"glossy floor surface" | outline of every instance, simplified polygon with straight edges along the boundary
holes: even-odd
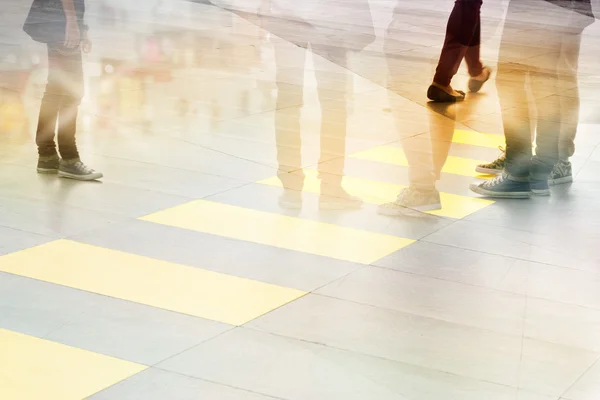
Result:
[[[77,182],[36,174],[35,126],[46,77],[46,52],[21,32],[29,1],[2,0],[0,43],[0,396],[4,400],[138,399],[151,400],[355,400],[594,400],[600,398],[600,63],[600,23],[583,31],[579,70],[580,108],[572,184],[555,186],[550,197],[500,201],[482,199],[469,191],[469,184],[480,179],[474,166],[495,159],[504,143],[501,108],[494,79],[459,105],[428,104],[425,92],[432,79],[453,2],[449,0],[335,0],[321,13],[310,2],[296,12],[311,24],[266,15],[262,1],[88,0],[88,17],[94,49],[85,59],[85,97],[80,109],[78,139],[83,160],[106,175],[102,182]],[[409,183],[414,157],[442,168],[437,186],[441,194],[442,209],[393,217],[377,214],[378,205],[392,201]],[[507,2],[485,2],[482,11],[482,58],[496,70]],[[514,60],[544,58],[550,37],[519,43]],[[452,83],[458,89],[466,88],[468,74],[462,68]],[[560,95],[576,99],[573,87]]]

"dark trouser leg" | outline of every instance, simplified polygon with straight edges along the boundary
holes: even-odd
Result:
[[[562,43],[561,58],[559,64],[559,93],[562,118],[560,131],[559,144],[559,159],[564,160],[569,159],[575,153],[575,145],[574,141],[577,133],[577,127],[579,120],[580,105],[578,79],[578,70],[581,41],[581,34],[576,35],[564,35]],[[564,95],[565,91],[570,91],[569,97]]]
[[[465,61],[468,68],[468,72],[471,77],[475,77],[480,75],[483,71],[484,66],[481,61],[480,52],[480,45],[476,45],[468,47],[465,56]],[[480,35],[479,29],[477,34]],[[476,41],[479,43],[479,39]]]
[[[41,106],[36,139],[40,156],[49,156],[56,155],[56,146],[54,140],[55,135],[54,131],[57,127],[58,141],[58,147],[62,158],[66,160],[79,159],[75,138],[76,134],[77,112],[83,93],[83,72],[81,51],[67,53],[56,47],[48,46],[48,59],[49,71],[48,82]]]
[[[79,103],[78,101],[66,101],[61,107],[59,112],[58,135],[58,146],[61,157],[65,160],[72,160],[79,159],[79,154],[77,149],[76,140],[77,119]]]
[[[434,82],[443,86],[449,86],[452,79],[457,72],[463,59],[469,51],[469,48],[474,47],[469,54],[469,69],[472,76],[480,75],[482,66],[479,60],[474,61],[475,56],[478,58],[480,42],[480,11],[483,0],[456,0],[455,5],[448,22],[445,40],[434,78]]]
[[[506,142],[506,156],[505,171],[514,179],[526,179],[529,174],[529,167],[532,154],[532,142],[531,119],[529,107],[522,101],[527,98],[526,86],[529,73],[526,67],[520,65],[518,70],[509,71],[509,66],[500,64],[496,82],[502,113],[502,117]]]
[[[61,105],[62,98],[51,94],[47,91],[42,99],[36,133],[36,143],[38,147],[38,153],[40,157],[58,157],[55,140],[56,132],[55,132],[58,119],[58,116]]]
[[[561,123],[561,113],[560,102],[545,102],[543,106],[537,107],[536,154],[532,160],[530,168],[530,178],[533,180],[546,180],[551,172],[554,166],[558,161],[558,147]],[[531,74],[532,86],[534,97],[541,91],[551,89],[558,90],[558,76],[554,67],[554,71],[541,73],[535,72]],[[557,66],[556,61],[548,67]]]

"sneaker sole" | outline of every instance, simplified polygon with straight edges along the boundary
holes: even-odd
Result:
[[[498,175],[503,172],[501,171],[503,170],[491,169],[480,167],[479,166],[475,168],[476,172],[481,173],[479,174],[494,175]]]
[[[408,213],[413,212],[423,212],[434,211],[442,209],[442,204],[431,204],[431,205],[409,208],[411,207],[400,207],[395,209],[385,208],[381,208],[377,210],[380,215],[393,216],[402,216]]]
[[[58,172],[59,177],[67,179],[77,180],[82,181],[92,181],[100,179],[104,176],[100,173],[97,173],[89,175],[77,175],[59,171]]]
[[[465,100],[465,96],[464,92],[457,91],[462,96],[456,97],[450,94],[435,86],[431,85],[428,89],[427,94],[427,98],[432,101],[438,103],[452,103],[461,102]]]
[[[532,192],[528,191],[529,192],[500,192],[490,191],[480,187],[479,185],[471,185],[470,190],[476,193],[487,197],[509,199],[526,199],[530,198]]]
[[[42,174],[57,174],[58,172],[58,170],[56,169],[51,169],[37,168],[37,173]]]
[[[569,183],[573,182],[573,178],[572,176],[568,176],[566,177],[558,178],[556,179],[548,180],[548,184],[552,186],[557,185]]]
[[[549,189],[538,190],[536,189],[532,189],[531,192],[533,195],[538,196],[543,196],[543,197],[552,195]]]

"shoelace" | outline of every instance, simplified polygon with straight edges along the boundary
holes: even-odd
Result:
[[[404,201],[406,197],[409,192],[409,190],[410,189],[406,188],[402,190],[401,191],[397,197],[396,202],[402,204]]]
[[[502,146],[498,146],[498,148],[502,153],[498,158],[496,161],[497,162],[504,161],[504,160],[506,156],[506,149]]]
[[[493,186],[498,185],[496,184],[502,183],[505,179],[506,178],[504,174],[502,174],[490,180],[484,182],[482,186],[487,188]]]
[[[86,174],[90,174],[94,172],[95,171],[84,164],[80,161],[74,165],[76,169]]]

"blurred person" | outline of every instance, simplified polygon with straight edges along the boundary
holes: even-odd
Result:
[[[398,53],[398,42],[404,40],[405,29],[411,17],[410,11],[405,8],[406,2],[399,0],[391,21],[386,30],[384,41],[384,51],[386,62],[388,95],[399,139],[408,166],[408,187],[402,189],[395,200],[378,206],[378,214],[393,216],[421,216],[422,212],[438,210],[442,209],[441,195],[436,186],[441,177],[442,170],[448,158],[454,133],[457,112],[461,111],[454,102],[427,102],[427,108],[422,110],[409,100],[411,93],[406,91],[405,84],[409,73],[422,69],[424,60],[420,59],[415,60]],[[419,116],[426,121],[427,131],[423,134],[421,124],[414,128],[408,127],[405,120],[418,121]],[[411,107],[410,114],[407,116],[406,106]]]
[[[559,161],[554,167],[549,178],[549,185],[555,185],[573,182],[571,160],[575,150],[575,145],[574,141],[577,133],[580,106],[578,77],[579,57],[583,30],[591,21],[593,14],[590,0],[575,0],[571,1],[552,2],[562,7],[572,7],[572,10],[584,16],[584,21],[579,16],[579,23],[574,26],[570,33],[561,37],[561,54],[558,61],[557,70],[559,74],[559,87],[561,92],[566,91],[570,92],[569,96],[560,96],[561,114],[561,122],[559,140]],[[483,174],[501,174],[505,166],[505,149],[500,147],[502,154],[495,160],[489,163],[477,165],[476,171]],[[532,131],[532,142],[534,142],[534,132]]]
[[[83,73],[82,52],[87,53],[91,51],[91,44],[87,33],[88,29],[84,22],[85,8],[85,0],[34,0],[24,26],[24,31],[31,36],[33,40],[46,44],[48,55],[48,82],[41,104],[36,135],[39,156],[37,172],[50,174],[57,173],[61,177],[85,181],[100,179],[102,174],[91,169],[82,162],[76,144],[77,116],[80,103],[83,97]],[[55,138],[58,138],[58,152]]]
[[[480,13],[483,0],[456,0],[455,4],[448,21],[444,44],[433,80],[427,92],[427,97],[431,100],[437,102],[456,102],[465,100],[465,92],[453,89],[451,85],[452,79],[456,74],[464,58],[467,65],[470,78],[468,86],[470,92],[478,92],[486,82],[490,79],[492,72],[490,68],[483,65],[480,56],[481,34],[481,22]]]
[[[302,140],[301,115],[305,94],[304,82],[306,69],[305,64],[308,54],[312,52],[315,64],[314,73],[317,83],[321,122],[320,131],[320,155],[318,167],[319,191],[319,208],[324,209],[353,209],[362,207],[362,200],[348,193],[342,186],[345,164],[349,90],[352,86],[352,74],[347,70],[350,53],[361,51],[375,39],[374,29],[368,0],[355,0],[296,2],[292,0],[258,0],[253,3],[245,0],[230,5],[234,10],[259,14],[261,27],[301,49],[291,54],[285,47],[274,45],[276,68],[277,104],[275,115],[275,128],[278,165],[278,176],[285,191],[278,202],[282,208],[301,209],[305,177],[302,162]],[[317,65],[324,62],[322,58],[343,68],[335,68],[333,73],[327,65]]]
[[[564,91],[573,89],[577,94],[577,70],[582,31],[595,20],[589,0],[512,0],[509,4],[500,50],[498,75],[496,83],[503,112],[503,120],[506,143],[505,156],[489,168],[491,173],[503,166],[501,174],[495,179],[471,186],[471,190],[485,196],[499,198],[528,198],[531,194],[549,196],[549,183],[560,183],[572,180],[571,166],[568,159],[574,152],[574,140],[577,128],[579,109],[579,99],[564,96]],[[538,54],[522,56],[524,45],[535,46]],[[536,136],[536,153],[533,157],[532,136]],[[531,91],[531,99],[527,105],[527,91]],[[480,171],[487,165],[479,166]]]

